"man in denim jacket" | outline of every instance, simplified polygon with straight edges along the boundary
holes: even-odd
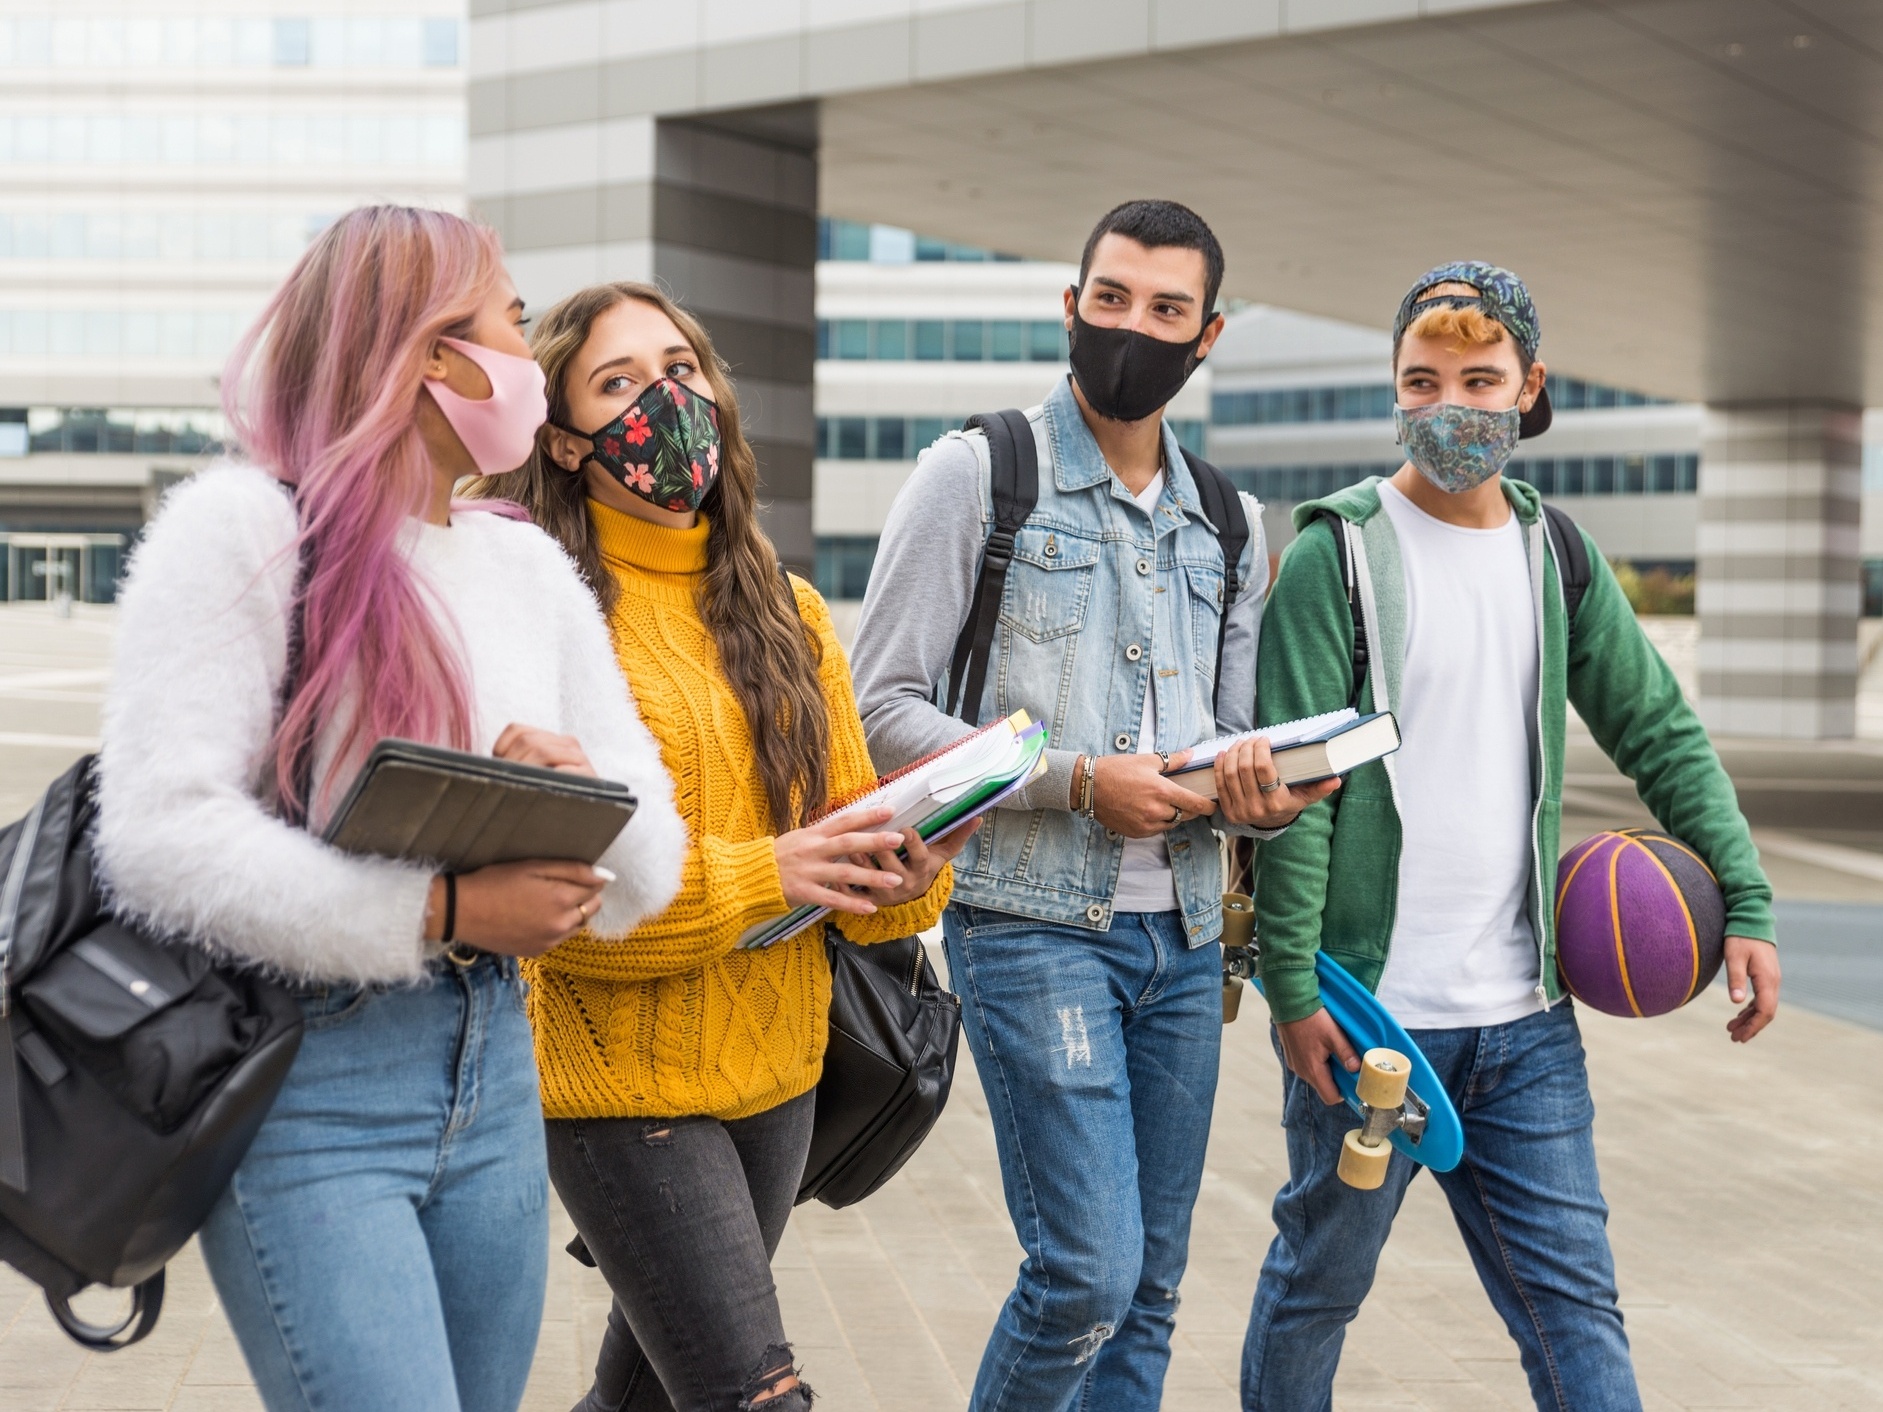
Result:
[[[982,699],[963,714],[987,723],[1022,707],[1051,730],[1047,772],[983,825],[955,863],[954,900],[943,921],[950,973],[995,1128],[1008,1208],[1027,1256],[986,1348],[970,1406],[976,1412],[1158,1406],[1216,1085],[1220,1043],[1221,864],[1213,828],[1266,834],[1333,787],[1282,787],[1265,744],[1241,743],[1216,759],[1217,803],[1163,777],[1199,741],[1252,728],[1255,649],[1268,569],[1258,505],[1242,497],[1250,528],[1224,633],[1224,552],[1163,410],[1222,331],[1213,309],[1224,266],[1218,241],[1196,214],[1174,203],[1135,201],[1106,214],[1086,244],[1078,284],[1064,296],[1073,375],[1027,415],[1039,457],[1039,503],[1015,539]],[[943,709],[953,648],[966,620],[993,514],[986,437],[953,432],[926,451],[890,513],[865,601],[853,653],[857,696],[877,768],[892,770],[944,746],[972,728]]]

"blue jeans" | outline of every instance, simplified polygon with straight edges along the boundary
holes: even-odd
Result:
[[[963,998],[963,1023],[993,1120],[1007,1206],[1026,1257],[985,1349],[969,1412],[1043,1412],[1154,1408],[1159,1404],[1216,1089],[1221,1039],[1221,950],[1215,943],[1189,949],[1181,913],[1117,913],[1110,930],[1098,933],[955,904],[944,915],[944,933],[951,983]]]
[[[467,970],[444,962],[427,985],[391,990],[335,988],[303,995],[307,1026],[301,1050],[271,1114],[199,1238],[206,1262],[262,1399],[271,1412],[382,1408],[410,1412],[513,1412],[522,1398],[538,1334],[547,1270],[547,1173],[533,1046],[515,963],[488,956]]]
[[[1557,1412],[1633,1412],[1641,1408],[1620,1313],[1593,1143],[1593,1106],[1573,1007],[1567,1003],[1497,1027],[1410,1031],[1461,1113],[1466,1133],[1465,1159],[1451,1173],[1436,1174],[1484,1287],[1517,1344],[1537,1408]],[[1340,1183],[1335,1170],[1344,1133],[1359,1124],[1347,1105],[1329,1106],[1284,1067],[1284,1115],[1291,1174],[1272,1209],[1277,1231],[1261,1271],[1242,1357],[1242,1400],[1246,1412],[1324,1412],[1332,1406],[1332,1386],[1345,1332],[1372,1284],[1378,1256],[1418,1165],[1395,1153],[1382,1189],[1362,1192]]]

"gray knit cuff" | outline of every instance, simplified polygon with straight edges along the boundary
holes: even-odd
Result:
[[[1005,807],[1023,810],[1052,809],[1069,810],[1073,773],[1079,752],[1049,749],[1043,753],[1048,766],[1045,773],[1013,796]]]

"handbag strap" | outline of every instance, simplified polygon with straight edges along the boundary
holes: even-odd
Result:
[[[54,1319],[69,1336],[88,1350],[103,1352],[120,1350],[145,1339],[156,1325],[163,1305],[165,1288],[165,1271],[160,1268],[156,1273],[133,1287],[131,1308],[123,1320],[111,1327],[88,1324],[73,1311],[67,1297],[54,1295],[50,1290],[45,1292],[46,1304]]]

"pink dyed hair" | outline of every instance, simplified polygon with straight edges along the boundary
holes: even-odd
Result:
[[[501,269],[501,249],[494,231],[440,211],[384,205],[353,209],[320,234],[230,356],[223,379],[224,412],[242,452],[296,490],[300,531],[295,550],[311,568],[302,589],[303,629],[300,679],[278,722],[272,752],[277,791],[289,810],[308,810],[297,769],[326,720],[351,706],[351,718],[334,761],[349,762],[386,735],[468,749],[472,711],[466,674],[441,605],[430,602],[398,545],[409,518],[425,506],[434,474],[416,423],[425,365],[439,336],[464,336]]]

